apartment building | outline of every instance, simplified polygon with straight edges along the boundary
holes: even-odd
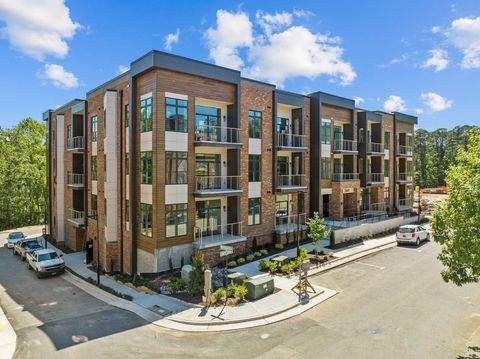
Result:
[[[391,197],[406,206],[411,190],[408,156],[416,118],[399,114],[382,114],[356,110],[353,100],[319,92],[307,96],[277,89],[274,85],[243,78],[238,71],[157,51],[153,51],[131,63],[129,71],[88,92],[85,100],[75,100],[54,111],[44,112],[44,120],[48,121],[49,201],[49,225],[52,235],[76,251],[85,250],[89,262],[98,248],[102,268],[132,273],[155,273],[189,262],[192,252],[201,251],[211,265],[220,262],[220,245],[231,245],[238,254],[248,251],[254,241],[259,245],[271,243],[274,232],[282,242],[293,231],[306,228],[305,221],[312,211],[319,211],[324,217],[341,218],[374,208],[384,201],[385,178],[383,174],[387,152],[369,152],[368,142],[384,144],[384,127],[389,122],[400,131],[397,136],[392,128],[391,141],[398,137],[398,147],[389,156],[398,168],[398,176],[392,175]],[[382,173],[382,182],[370,182],[368,174]]]

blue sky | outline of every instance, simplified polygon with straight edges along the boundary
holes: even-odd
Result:
[[[3,105],[0,110],[0,126],[8,128],[27,116],[40,120],[42,111],[64,104],[73,98],[84,98],[87,91],[119,74],[122,68],[151,49],[157,49],[200,60],[240,69],[244,75],[277,84],[286,90],[303,93],[322,91],[357,99],[359,107],[374,110],[394,110],[419,115],[419,127],[429,129],[466,124],[480,125],[480,116],[476,110],[480,85],[480,4],[479,0],[449,1],[428,0],[408,1],[264,1],[227,2],[223,1],[106,1],[18,0],[0,0],[0,93]]]

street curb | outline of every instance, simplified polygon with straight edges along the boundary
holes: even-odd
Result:
[[[16,334],[13,328],[9,322],[2,308],[0,306],[0,359],[11,359],[15,353],[16,347],[16,343],[17,339]]]

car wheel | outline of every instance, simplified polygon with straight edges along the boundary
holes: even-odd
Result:
[[[416,246],[418,247],[420,244],[420,240],[418,237],[416,241]]]
[[[28,270],[32,270],[32,268],[30,264],[30,263],[27,262],[27,264]]]

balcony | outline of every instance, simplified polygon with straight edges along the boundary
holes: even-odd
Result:
[[[240,140],[240,129],[236,128],[216,126],[201,126],[196,128],[195,133],[195,146],[207,146],[218,147],[239,148],[243,146]]]
[[[379,185],[379,184],[383,185],[384,183],[384,174],[382,173],[369,173],[367,176],[367,183],[371,185]]]
[[[277,215],[275,219],[275,231],[280,234],[287,233],[295,232],[298,230],[302,231],[307,229],[306,222],[306,216],[305,212],[300,214],[287,216]]]
[[[406,210],[410,210],[413,205],[413,199],[409,198],[398,199],[398,205],[397,207],[399,211]]]
[[[83,152],[84,148],[84,136],[79,136],[75,137],[71,137],[67,139],[67,151],[76,152]]]
[[[363,211],[368,212],[368,211],[373,212],[381,212],[385,211],[386,206],[384,202],[379,202],[381,203],[371,203],[365,206],[365,208],[363,208]]]
[[[369,142],[367,146],[367,153],[370,154],[374,154],[383,155],[384,153],[384,145],[381,143]]]
[[[338,153],[357,153],[358,149],[357,148],[357,141],[349,140],[342,140],[336,139],[333,144],[334,144],[333,152]]]
[[[340,181],[347,181],[358,180],[359,178],[359,174],[357,173],[333,173],[332,180],[337,182]]]
[[[84,175],[80,173],[76,173],[68,172],[67,175],[67,183],[68,187],[75,189],[80,189],[84,187]]]
[[[202,249],[246,241],[247,237],[243,236],[242,229],[242,222],[238,222],[234,223],[230,223],[222,225],[212,225],[205,228],[195,227],[194,232],[194,241],[193,246],[198,249]]]
[[[397,182],[406,183],[411,182],[413,181],[413,177],[412,173],[408,172],[401,172],[397,174],[397,178],[396,180]]]
[[[194,195],[198,197],[230,196],[235,195],[239,195],[243,192],[240,188],[240,176],[236,175],[237,176],[195,176],[195,188]]]
[[[276,147],[281,150],[294,151],[304,151],[308,150],[306,142],[306,136],[304,135],[284,133],[276,133]]]
[[[84,226],[85,222],[85,220],[84,211],[80,211],[72,209],[69,210],[70,213],[69,214],[68,221],[74,225],[78,227]]]
[[[276,188],[278,192],[286,193],[293,192],[303,191],[307,191],[307,188],[305,184],[305,174],[292,175],[286,174],[288,175],[277,175],[277,182]]]
[[[400,156],[405,156],[409,157],[413,156],[413,150],[412,146],[408,146],[400,145],[397,148],[397,155]]]

